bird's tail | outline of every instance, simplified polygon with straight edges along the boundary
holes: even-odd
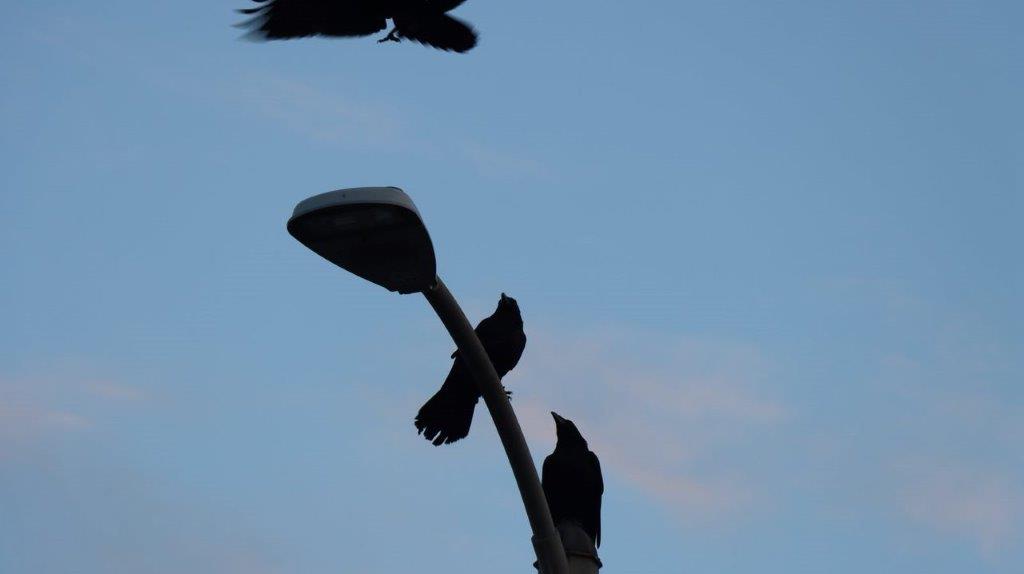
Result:
[[[400,30],[402,37],[443,50],[463,53],[473,48],[477,43],[477,34],[469,24],[446,14],[424,12],[413,18],[403,18],[396,22]]]
[[[436,446],[454,442],[466,437],[469,432],[475,407],[478,397],[471,393],[462,393],[456,388],[446,384],[421,407],[415,418],[415,425],[419,432]]]

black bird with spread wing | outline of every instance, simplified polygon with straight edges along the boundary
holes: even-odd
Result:
[[[380,42],[408,39],[446,51],[465,52],[476,46],[477,34],[469,24],[448,15],[447,12],[462,4],[466,0],[252,0],[261,6],[239,11],[253,17],[239,25],[250,30],[248,36],[263,40],[290,39],[311,36],[353,37],[366,36],[385,30],[388,18],[393,21],[393,29]]]
[[[421,407],[415,418],[415,425],[419,432],[436,446],[457,441],[467,436],[470,428],[475,407],[481,395],[474,379],[457,349],[452,355],[455,360],[447,377],[439,391]],[[526,341],[521,314],[516,300],[502,293],[497,308],[493,314],[480,322],[475,330],[499,377],[503,377],[516,366],[525,348]]]
[[[557,440],[555,449],[544,461],[542,469],[542,485],[555,525],[565,521],[577,522],[591,538],[596,546],[600,546],[600,525],[601,499],[603,492],[603,480],[599,461],[596,455],[588,449],[587,443],[573,422],[552,411],[556,426]]]

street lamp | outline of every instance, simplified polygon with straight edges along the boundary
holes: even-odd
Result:
[[[533,533],[532,542],[544,574],[566,574],[569,568],[558,532],[555,528],[536,470],[521,428],[492,364],[476,334],[457,302],[437,275],[433,247],[425,226],[413,202],[401,189],[394,187],[364,187],[332,191],[308,198],[297,205],[287,225],[289,233],[304,245],[331,262],[367,280],[402,294],[422,292],[452,337],[478,386],[494,422],[516,480]]]

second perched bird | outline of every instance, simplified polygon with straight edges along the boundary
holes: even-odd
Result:
[[[600,525],[601,499],[603,492],[603,480],[599,461],[596,455],[588,449],[587,443],[573,422],[551,411],[556,425],[557,440],[554,452],[545,459],[542,469],[542,485],[555,525],[565,521],[575,521],[591,538],[596,546],[600,546]]]
[[[447,377],[440,390],[421,407],[415,418],[415,425],[419,432],[436,446],[454,442],[467,436],[470,428],[476,404],[481,396],[478,387],[458,350],[451,355],[455,360]],[[493,314],[480,322],[475,330],[499,377],[503,377],[516,366],[524,350],[526,341],[521,314],[516,300],[502,293],[497,308]]]
[[[470,25],[446,14],[465,0],[252,0],[262,5],[239,11],[253,17],[239,26],[250,29],[250,37],[265,40],[287,39],[311,36],[351,37],[366,36],[384,30],[388,19],[392,20],[394,27],[380,42],[408,39],[446,51],[465,52],[476,46],[477,35]]]

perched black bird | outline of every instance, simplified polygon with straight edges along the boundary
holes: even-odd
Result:
[[[481,396],[479,390],[458,350],[451,355],[455,360],[447,377],[439,391],[421,407],[415,418],[415,425],[419,432],[436,446],[454,442],[467,436],[470,428],[476,404]],[[502,293],[497,308],[493,314],[480,322],[475,330],[499,377],[503,377],[516,366],[524,350],[526,341],[521,314],[516,300]]]
[[[601,499],[603,492],[603,480],[599,461],[596,455],[588,449],[587,443],[573,422],[551,411],[556,424],[557,442],[553,453],[545,459],[542,470],[542,485],[555,525],[567,520],[577,522],[594,542],[596,546],[600,546],[600,523]]]
[[[238,11],[253,17],[239,25],[250,30],[249,36],[261,40],[288,39],[311,36],[357,37],[370,35],[385,30],[387,18],[392,20],[393,28],[380,42],[408,39],[443,50],[466,52],[476,45],[477,35],[470,25],[446,14],[466,0],[252,0],[262,5]]]

